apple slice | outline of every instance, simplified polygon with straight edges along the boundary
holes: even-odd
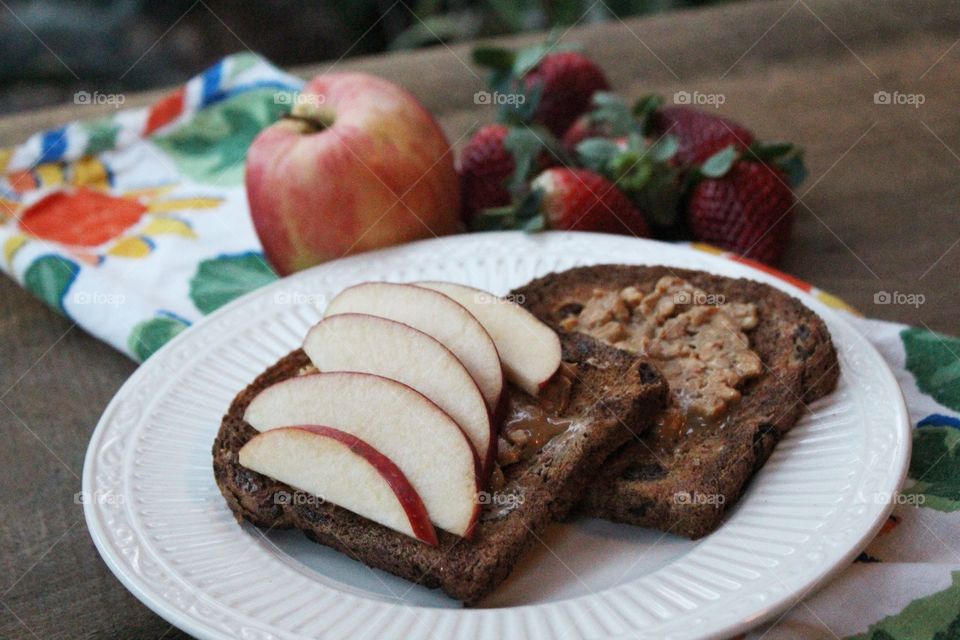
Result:
[[[486,403],[476,383],[459,359],[438,340],[405,324],[373,315],[349,313],[331,316],[322,320],[308,332],[302,348],[320,371],[353,371],[380,375],[408,385],[426,396],[457,422],[471,440],[481,462],[481,479],[486,477],[495,456],[495,435]]]
[[[295,426],[259,433],[239,450],[239,462],[243,466],[330,502],[383,525],[432,545],[437,546],[437,537],[422,500],[401,470],[386,456],[358,437],[334,428],[323,426]]]
[[[559,338],[553,330],[521,306],[482,290],[458,284],[445,282],[421,282],[416,285],[437,291],[457,301],[478,319],[493,339],[500,355],[508,379],[535,397],[561,364],[561,348]]]
[[[329,372],[310,374],[284,380],[265,389],[252,400],[245,413],[245,420],[259,431],[302,425],[329,425],[362,439],[391,460],[401,470],[422,500],[433,523],[438,527],[464,537],[469,537],[479,514],[479,465],[472,445],[458,424],[435,404],[414,389],[397,381],[371,374],[351,372]]]
[[[327,316],[348,313],[363,313],[382,317],[404,323],[435,338],[450,350],[463,364],[476,382],[491,412],[496,408],[503,388],[503,371],[494,341],[467,309],[440,293],[412,285],[372,282],[361,284],[345,289],[332,300],[325,311]]]

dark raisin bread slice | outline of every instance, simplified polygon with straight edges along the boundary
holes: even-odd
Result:
[[[602,472],[578,507],[590,515],[666,531],[691,538],[707,535],[722,523],[725,512],[735,504],[783,434],[793,426],[808,403],[829,393],[836,385],[839,374],[838,358],[823,320],[797,300],[772,286],[745,279],[731,279],[702,272],[662,267],[607,265],[579,268],[544,276],[512,292],[537,317],[558,329],[569,316],[578,314],[596,290],[617,291],[631,286],[648,293],[664,276],[676,276],[725,303],[753,303],[757,311],[757,326],[746,332],[752,350],[762,359],[762,374],[746,381],[739,390],[743,397],[727,411],[719,427],[697,429],[673,450],[666,452],[640,438],[631,440],[606,461]]]
[[[333,505],[298,499],[278,500],[276,495],[296,493],[292,488],[238,465],[238,451],[257,432],[242,419],[246,406],[261,390],[274,383],[293,376],[310,361],[302,351],[295,351],[277,362],[238,395],[224,417],[212,451],[215,478],[232,511],[240,518],[264,528],[298,528],[314,541],[336,549],[372,567],[382,569],[425,586],[441,588],[452,597],[471,604],[477,602],[506,577],[525,548],[531,545],[550,522],[563,518],[593,480],[603,461],[618,447],[641,432],[666,402],[667,388],[659,372],[637,356],[609,347],[585,335],[561,335],[564,360],[575,372],[568,399],[558,416],[571,421],[571,426],[544,445],[533,457],[503,468],[504,484],[484,508],[472,539],[466,540],[438,530],[440,545],[434,548]],[[518,388],[508,385],[508,406],[521,406],[535,401]]]

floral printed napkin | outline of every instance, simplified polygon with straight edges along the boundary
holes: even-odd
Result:
[[[277,278],[265,262],[249,217],[243,182],[245,152],[256,133],[284,112],[303,83],[252,54],[231,55],[149,108],[117,112],[114,116],[38,133],[17,148],[0,150],[0,263],[5,272],[53,308],[133,358],[143,360],[194,321],[239,296]],[[777,274],[843,312],[872,341],[894,370],[903,389],[915,428],[909,481],[883,531],[845,572],[776,621],[750,634],[755,637],[782,638],[856,637],[877,640],[947,640],[960,635],[960,340],[914,328],[863,319],[841,301],[805,283]]]
[[[34,135],[18,148],[0,150],[0,243],[3,269],[26,288],[94,335],[141,361],[197,319],[242,294],[277,277],[265,262],[248,213],[243,182],[246,151],[256,134],[279,117],[303,82],[251,54],[239,54],[223,60],[149,108],[117,112],[114,116],[89,122],[78,122]]]

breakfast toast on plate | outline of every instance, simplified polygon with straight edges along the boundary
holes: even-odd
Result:
[[[643,431],[666,404],[667,387],[658,371],[641,358],[584,335],[561,333],[562,363],[558,372],[536,398],[512,383],[506,384],[499,404],[500,444],[497,463],[480,497],[479,519],[465,538],[437,528],[433,545],[373,521],[328,501],[319,501],[283,482],[241,465],[241,451],[252,439],[263,436],[245,419],[251,402],[269,388],[313,375],[310,357],[302,350],[293,351],[268,369],[236,397],[224,418],[212,450],[216,481],[235,515],[265,529],[296,527],[316,542],[332,547],[369,566],[382,569],[424,586],[442,589],[453,598],[475,604],[505,578],[525,548],[530,547],[549,523],[563,519],[614,450]],[[444,467],[444,460],[433,460],[437,473]],[[384,411],[382,420],[389,421],[392,415]]]
[[[517,289],[506,299],[454,283],[364,283],[344,290],[328,306],[325,318],[311,329],[302,346],[272,366],[236,397],[223,419],[213,450],[215,478],[235,516],[264,528],[297,528],[315,541],[345,553],[367,565],[444,592],[468,604],[477,603],[508,575],[520,556],[549,524],[574,511],[696,538],[715,530],[806,404],[832,391],[838,379],[837,357],[823,321],[795,299],[767,284],[666,267],[603,265],[550,274]]]
[[[652,427],[638,438],[631,439],[603,464],[603,469],[578,506],[580,511],[595,516],[697,538],[716,530],[785,432],[795,424],[807,404],[833,391],[839,376],[838,360],[827,327],[817,315],[791,296],[769,285],[745,279],[732,279],[702,272],[658,266],[604,265],[578,268],[547,275],[515,290],[511,295],[544,322],[558,330],[586,333],[621,349],[641,354],[660,369],[670,386],[671,399]]]

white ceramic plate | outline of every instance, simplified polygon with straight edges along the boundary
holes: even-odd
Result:
[[[141,366],[109,404],[91,440],[84,466],[85,516],[93,539],[109,567],[138,598],[173,624],[200,638],[448,639],[551,638],[682,638],[730,636],[785,610],[853,559],[882,525],[905,474],[909,453],[909,424],[901,393],[883,359],[860,334],[817,300],[768,275],[726,259],[672,245],[608,235],[498,233],[461,236],[422,242],[326,264],[256,291],[195,325]],[[348,285],[367,280],[448,279],[502,293],[548,272],[594,263],[666,264],[765,281],[796,296],[826,319],[843,367],[838,390],[818,403],[780,443],[723,528],[697,543],[652,531],[590,519],[554,526],[480,609],[465,609],[441,594],[373,570],[291,532],[262,533],[248,525],[238,525],[216,488],[211,468],[211,446],[221,418],[234,395],[267,366],[300,344],[307,328],[320,318],[326,300]]]

